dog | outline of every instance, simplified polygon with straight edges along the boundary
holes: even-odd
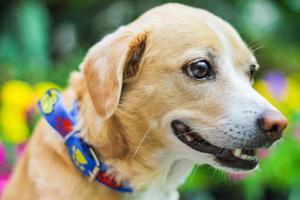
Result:
[[[71,74],[70,85],[61,96],[69,111],[76,101],[78,105],[78,119],[75,126],[79,138],[94,149],[92,155],[108,167],[104,179],[95,182],[95,172],[88,177],[82,174],[70,156],[66,147],[66,143],[44,118],[39,122],[21,160],[18,164],[3,196],[3,200],[13,200],[17,199],[30,200],[88,199],[119,200],[125,199],[136,200],[175,200],[180,198],[176,188],[183,183],[195,164],[208,164],[218,169],[233,172],[246,172],[258,168],[257,149],[269,147],[282,136],[283,131],[287,125],[287,120],[282,114],[252,88],[253,77],[259,66],[252,52],[246,45],[233,27],[223,20],[204,10],[175,3],[170,3],[149,10],[133,22],[116,30],[94,45],[88,52],[80,66],[80,70]],[[127,183],[131,192],[116,191],[109,181],[118,186]],[[79,159],[84,160],[82,156],[79,151]]]

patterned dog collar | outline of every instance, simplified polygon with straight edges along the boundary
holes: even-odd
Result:
[[[90,182],[95,179],[99,182],[117,191],[122,192],[131,192],[134,190],[128,185],[127,181],[119,184],[115,179],[115,178],[107,173],[108,166],[97,158],[97,156],[92,146],[87,143],[81,138],[78,135],[79,130],[76,130],[77,119],[78,113],[78,104],[75,100],[72,110],[68,111],[65,107],[63,103],[62,95],[57,89],[51,89],[46,92],[38,103],[38,106],[42,115],[46,120],[56,131],[60,135],[64,141],[69,152],[70,157],[72,161],[76,166],[78,170],[82,172],[83,175],[89,177]]]

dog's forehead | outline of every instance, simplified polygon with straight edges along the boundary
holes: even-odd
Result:
[[[150,29],[151,33],[149,39],[152,51],[151,54],[158,60],[166,60],[178,65],[178,62],[185,63],[187,58],[186,56],[187,52],[195,51],[214,51],[217,55],[230,57],[235,66],[240,66],[246,63],[255,62],[255,58],[254,57],[237,32],[229,24],[218,17],[204,10],[176,4],[169,4],[152,9],[140,18],[141,23],[145,22],[151,24]]]

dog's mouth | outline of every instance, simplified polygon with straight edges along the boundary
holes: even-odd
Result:
[[[222,148],[212,144],[200,136],[200,134],[195,131],[183,122],[179,120],[174,120],[171,124],[174,133],[179,140],[190,147],[199,152],[211,154],[215,156],[215,160],[222,166],[227,167],[238,170],[249,170],[253,169],[257,166],[258,162],[257,155],[257,149],[230,149]]]

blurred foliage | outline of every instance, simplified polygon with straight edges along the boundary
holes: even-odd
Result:
[[[75,0],[71,1],[63,0],[1,0],[0,5],[0,140],[0,193],[2,188],[7,180],[13,164],[23,148],[23,143],[29,136],[36,120],[36,114],[34,106],[42,91],[57,84],[62,87],[67,86],[69,71],[77,69],[88,48],[98,41],[106,34],[113,31],[118,27],[133,20],[145,11],[155,6],[168,2],[164,0],[134,0],[130,1],[122,0]],[[272,153],[267,152],[268,156],[263,158],[260,170],[254,174],[243,177],[239,175],[229,175],[215,170],[207,166],[196,167],[185,185],[181,189],[183,200],[243,199],[249,200],[270,199],[283,199],[296,200],[300,199],[300,127],[300,89],[300,33],[300,0],[182,0],[178,2],[206,9],[230,22],[239,32],[255,53],[261,66],[260,77],[255,86],[266,98],[288,116],[290,123],[285,139]],[[270,74],[270,70],[279,72]],[[236,183],[237,178],[240,182]]]
[[[145,0],[141,1],[135,0],[130,1],[122,0],[116,1],[80,0],[68,1],[48,0],[44,1],[32,0],[12,1],[0,1],[0,68],[3,73],[2,83],[12,77],[37,82],[48,78],[67,84],[59,79],[55,80],[46,74],[52,74],[50,66],[58,72],[77,68],[84,54],[90,46],[99,40],[106,34],[113,31],[118,27],[133,20],[146,10],[169,1],[163,0]],[[237,29],[255,52],[262,67],[263,72],[271,68],[281,70],[287,73],[292,73],[299,69],[300,57],[300,36],[298,32],[300,28],[300,5],[299,0],[229,0],[225,1],[219,0],[183,0],[178,2],[207,9],[228,21]]]

